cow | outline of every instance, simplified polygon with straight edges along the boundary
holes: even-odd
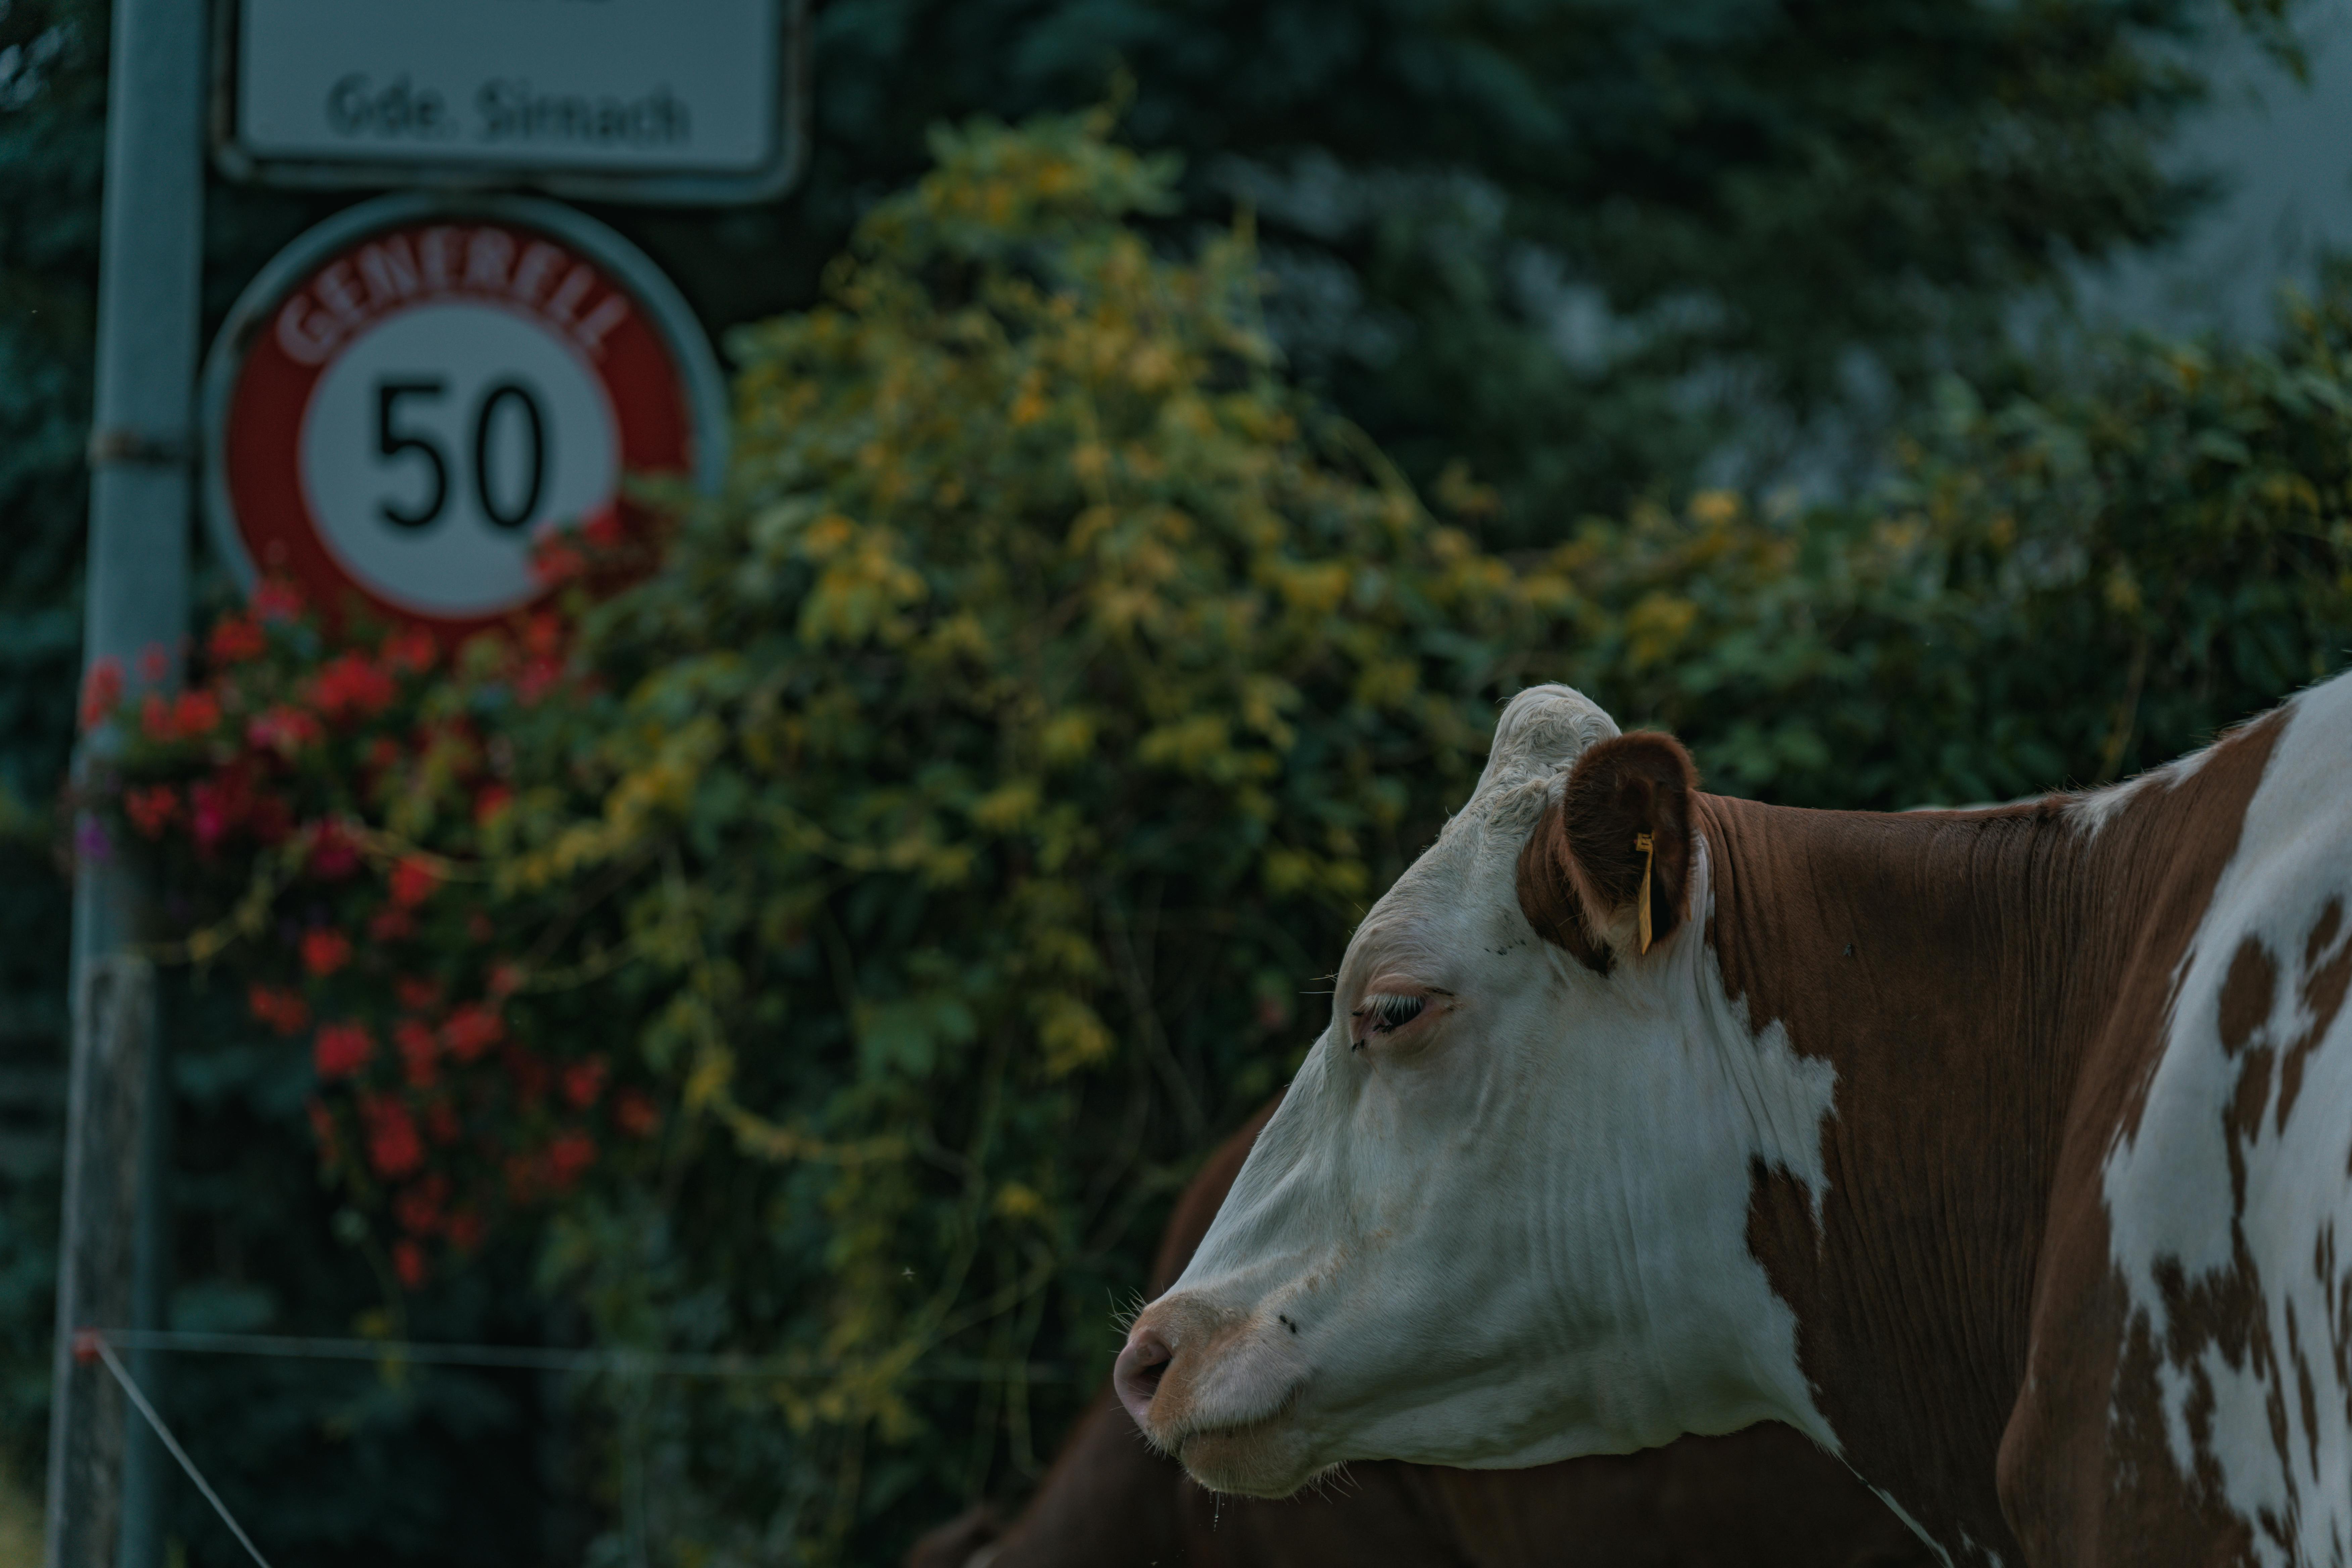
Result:
[[[1107,1384],[1068,1437],[1026,1510],[1009,1527],[985,1504],[928,1533],[908,1554],[907,1568],[1346,1568],[1393,1564],[1423,1568],[1924,1568],[1931,1562],[1901,1522],[1840,1464],[1789,1428],[1768,1423],[1727,1437],[1689,1438],[1641,1455],[1600,1457],[1524,1470],[1454,1470],[1383,1461],[1356,1466],[1334,1484],[1284,1500],[1219,1497],[1195,1485],[1175,1461],[1150,1449]],[[1182,1272],[1279,1099],[1265,1105],[1211,1155],[1180,1198],[1158,1248],[1148,1288],[1156,1295]]]
[[[1516,1468],[1781,1420],[1847,1461],[1948,1563],[2345,1563],[2352,1561],[2352,678],[2337,677],[2177,762],[2115,787],[1986,808],[1885,815],[1793,809],[1700,793],[1688,753],[1665,734],[1627,732],[1575,690],[1538,687],[1510,701],[1472,798],[1360,922],[1338,973],[1332,1013],[1189,1267],[1133,1323],[1113,1380],[1141,1430],[1211,1489],[1279,1497],[1347,1460]]]

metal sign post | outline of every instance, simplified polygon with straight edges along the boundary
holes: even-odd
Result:
[[[86,671],[108,660],[134,686],[174,681],[186,629],[193,405],[201,268],[205,16],[203,0],[114,0],[102,223],[84,658]],[[80,824],[72,938],[72,1039],[47,1509],[47,1559],[51,1568],[146,1568],[158,1559],[162,1457],[145,1433],[127,1434],[123,1404],[104,1367],[76,1363],[75,1330],[85,1327],[161,1327],[164,1091],[152,967],[135,952],[143,900],[136,879],[86,819]],[[87,771],[107,742],[98,733],[85,741],[76,770]],[[158,1368],[140,1369],[151,1387]]]

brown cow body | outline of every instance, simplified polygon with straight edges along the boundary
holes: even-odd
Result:
[[[1601,1457],[1517,1471],[1471,1471],[1379,1461],[1350,1466],[1345,1475],[1291,1500],[1220,1497],[1193,1483],[1177,1462],[1153,1451],[1107,1386],[1076,1426],[1027,1509],[1009,1528],[984,1505],[927,1535],[908,1555],[908,1568],[1370,1568],[1388,1564],[1451,1568],[1923,1568],[1931,1561],[1906,1528],[1839,1463],[1788,1428],[1766,1424],[1724,1438],[1689,1438],[1641,1455]],[[1178,1202],[1156,1258],[1150,1289],[1156,1296],[1183,1270],[1276,1102],[1271,1102],[1213,1153]]]
[[[2352,678],[2338,678],[2196,755],[2115,789],[1995,809],[1885,816],[1799,811],[1698,794],[1686,754],[1664,736],[1624,735],[1580,694],[1547,687],[1515,699],[1473,801],[1365,920],[1339,972],[1333,1017],[1184,1276],[1136,1321],[1115,1378],[1130,1412],[1199,1477],[1261,1496],[1367,1454],[1505,1467],[1780,1417],[1845,1458],[1949,1563],[2345,1565],[2352,1563]]]

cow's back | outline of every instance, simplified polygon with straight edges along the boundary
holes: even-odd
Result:
[[[2352,1563],[2352,1013],[2342,1007],[2352,973],[2352,680],[2335,680],[2210,751],[2085,812],[2083,830],[2113,837],[2117,861],[2148,890],[2143,942],[2083,1071],[2053,1200],[2025,1388],[2000,1453],[2003,1504],[2035,1562]]]

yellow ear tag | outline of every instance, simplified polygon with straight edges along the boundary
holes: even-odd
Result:
[[[1634,847],[1644,854],[1644,867],[1639,898],[1638,922],[1640,951],[1645,954],[1652,944],[1653,935],[1651,903],[1652,873],[1654,857],[1654,837],[1650,832],[1637,833]]]

